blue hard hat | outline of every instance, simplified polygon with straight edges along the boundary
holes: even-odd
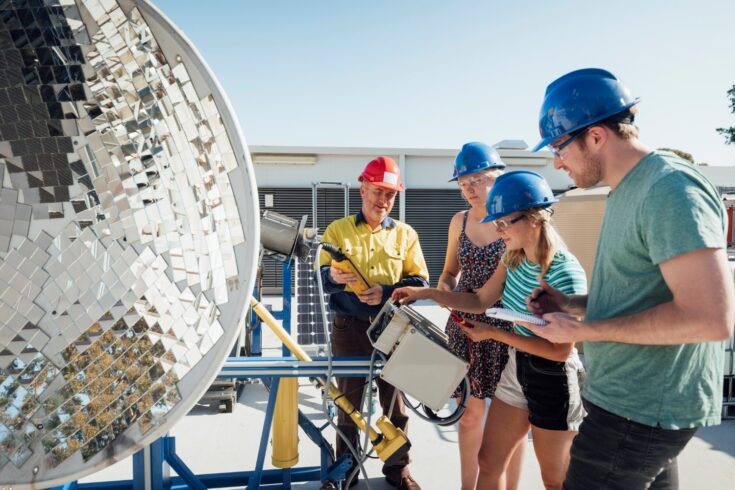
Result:
[[[455,159],[455,165],[453,177],[449,181],[456,181],[459,177],[487,169],[502,169],[507,166],[501,159],[497,151],[493,148],[483,143],[477,142],[465,143]]]
[[[540,174],[525,170],[518,170],[505,173],[497,178],[491,190],[486,203],[487,217],[482,222],[490,222],[516,212],[533,208],[547,207],[558,201],[554,196],[547,182]]]
[[[641,98],[633,98],[628,88],[611,73],[603,69],[587,68],[570,72],[551,83],[547,88],[539,117],[539,129],[542,140],[532,149],[536,152],[560,137],[604,120],[628,109],[639,102]]]

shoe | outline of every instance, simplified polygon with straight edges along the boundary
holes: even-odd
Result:
[[[413,478],[408,472],[404,472],[397,480],[386,475],[385,478],[387,483],[392,486],[400,490],[421,490],[420,486]]]

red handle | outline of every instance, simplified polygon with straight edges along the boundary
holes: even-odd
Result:
[[[450,315],[453,320],[460,325],[469,328],[474,327],[470,324],[455,312],[454,311],[450,309]]]

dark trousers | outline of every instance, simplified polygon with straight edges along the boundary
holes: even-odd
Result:
[[[696,429],[669,430],[637,423],[611,413],[585,400],[584,404],[587,414],[573,443],[571,450],[571,461],[563,488],[567,490],[625,490],[660,489],[675,490],[679,488],[678,473],[676,458],[695,433]]]
[[[367,336],[367,330],[370,325],[370,319],[366,317],[357,317],[345,316],[337,314],[334,318],[331,337],[333,355],[338,356],[370,356],[373,349]],[[357,377],[337,378],[338,388],[351,403],[359,410],[362,405],[362,397],[365,387],[365,378]],[[408,418],[402,398],[399,391],[389,420],[397,427],[406,432],[407,428]],[[349,439],[354,446],[358,445],[358,430],[347,414],[339,409],[338,414],[338,427]],[[377,382],[380,404],[384,414],[388,414],[395,390],[393,386],[378,378]],[[384,466],[383,473],[397,479],[409,462],[408,454],[392,466]],[[336,452],[338,458],[349,451],[341,437],[337,437]],[[372,416],[371,421],[377,420],[378,416]]]

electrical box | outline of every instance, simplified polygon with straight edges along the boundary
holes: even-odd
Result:
[[[445,405],[469,370],[469,363],[449,351],[446,334],[429,320],[407,306],[388,301],[378,314],[368,330],[368,335],[374,347],[381,352],[389,356],[380,374],[381,378],[433,410],[438,412]]]

